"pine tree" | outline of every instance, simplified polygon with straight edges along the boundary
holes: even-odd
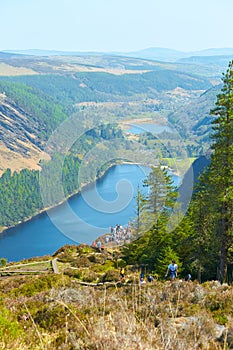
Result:
[[[157,223],[159,218],[161,215],[165,216],[169,215],[174,205],[174,202],[177,196],[177,192],[175,190],[171,176],[169,176],[166,170],[159,167],[153,167],[150,173],[147,178],[144,182],[144,186],[149,186],[149,193],[144,207],[148,214],[148,218],[150,223],[153,227]]]
[[[139,184],[137,188],[136,205],[136,220],[135,224],[136,234],[137,237],[142,230],[142,226],[143,218],[142,218],[144,206],[146,201],[140,189]]]
[[[223,87],[220,94],[217,97],[216,108],[211,111],[211,114],[216,116],[216,118],[213,122],[214,127],[213,128],[214,132],[212,137],[214,142],[212,147],[213,151],[209,172],[208,180],[211,191],[210,199],[212,199],[215,207],[216,215],[215,219],[216,231],[218,235],[220,244],[219,253],[220,258],[219,267],[219,277],[220,282],[226,281],[227,267],[229,256],[229,250],[233,244],[233,61],[231,61],[226,73],[223,76]]]
[[[218,257],[219,244],[216,235],[215,223],[216,213],[213,187],[210,185],[209,178],[210,173],[206,172],[201,175],[198,183],[195,188],[195,192],[192,199],[188,212],[184,221],[190,221],[191,224],[190,229],[190,233],[188,238],[189,246],[188,259],[189,268],[197,273],[197,278],[200,283],[202,280],[202,274],[205,279],[216,278],[216,260]]]
[[[125,257],[128,261],[128,263],[142,263],[146,264],[157,273],[161,274],[160,268],[162,267],[162,274],[167,267],[162,262],[162,256],[166,255],[166,250],[169,248],[171,252],[175,241],[173,236],[167,229],[167,223],[172,212],[177,193],[174,186],[171,178],[164,169],[163,171],[160,167],[154,167],[144,182],[145,186],[148,186],[148,195],[144,198],[139,191],[137,198],[139,200],[137,208],[139,209],[139,233],[141,234],[138,239],[129,245],[127,250],[125,253]],[[172,256],[177,258],[177,255],[173,252]]]
[[[223,86],[221,92],[217,97],[216,106],[210,113],[215,117],[212,123],[213,124],[212,147],[211,162],[206,172],[201,175],[198,184],[196,184],[193,196],[188,213],[186,216],[192,224],[191,235],[187,238],[191,246],[188,256],[183,258],[189,260],[189,266],[196,271],[199,279],[201,279],[201,273],[205,274],[204,279],[217,278],[221,283],[227,280],[227,267],[229,264],[233,265],[233,256],[231,256],[233,249],[233,141],[233,60],[223,76]]]

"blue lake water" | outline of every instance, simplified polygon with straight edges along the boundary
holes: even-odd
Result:
[[[40,256],[54,253],[57,249],[66,244],[85,243],[89,244],[99,236],[109,231],[110,226],[114,226],[118,224],[125,226],[135,215],[137,189],[139,185],[142,190],[147,190],[141,185],[151,169],[136,165],[125,164],[115,166],[109,169],[103,177],[85,189],[79,194],[74,196],[62,205],[40,215],[25,223],[19,225],[0,234],[0,257],[4,257],[9,261],[17,261],[36,256]],[[172,175],[175,185],[178,185],[179,180],[178,176]]]
[[[149,123],[142,123],[142,124],[135,125],[137,124],[130,126],[132,127],[128,130],[127,131],[134,134],[140,134],[146,132],[150,132],[157,135],[165,131],[166,132],[171,133],[175,132],[169,126],[165,125],[161,125]]]

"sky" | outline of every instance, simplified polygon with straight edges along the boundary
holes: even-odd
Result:
[[[87,51],[110,52],[114,51],[127,52],[153,47],[162,47],[185,51],[193,51],[210,48],[233,47],[233,0],[38,0],[0,0],[1,35],[0,44],[0,50],[38,49],[72,51]]]

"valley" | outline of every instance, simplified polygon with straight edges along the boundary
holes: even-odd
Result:
[[[0,192],[4,191],[6,181],[9,189],[15,186],[11,181],[12,174],[18,178],[15,193],[21,192],[21,170],[28,169],[31,186],[27,195],[35,198],[29,200],[15,199],[6,193],[2,197],[2,211],[0,225],[6,227],[25,220],[44,209],[39,196],[40,190],[38,180],[42,167],[54,168],[51,173],[55,171],[58,158],[65,159],[62,172],[65,180],[65,197],[78,192],[80,188],[79,180],[85,184],[93,181],[118,158],[137,163],[143,159],[144,164],[152,164],[157,161],[164,166],[172,168],[174,172],[183,176],[191,161],[208,151],[210,144],[211,119],[209,112],[214,105],[216,95],[220,89],[220,76],[218,72],[224,62],[217,57],[212,58],[212,64],[203,66],[199,56],[195,62],[174,62],[162,61],[115,55],[97,54],[50,55],[46,56],[5,52],[0,54],[0,132],[1,140],[0,173],[8,172],[0,185]],[[59,141],[55,148],[51,141],[54,134],[70,123],[85,134],[75,141],[71,149],[63,148]],[[144,125],[148,124],[167,126],[169,132],[165,130],[158,135],[144,127],[143,132],[138,135],[128,132],[130,125]],[[85,162],[86,154],[90,153],[92,148],[97,150],[99,159],[96,163],[96,155],[86,162],[91,169],[84,170],[85,179],[81,180],[74,177]],[[65,199],[55,196],[56,191],[45,207],[55,206]],[[14,209],[16,204],[28,207],[22,210]],[[103,143],[107,141],[112,144],[109,151]],[[70,137],[74,133],[69,129]],[[6,202],[8,215],[6,217]]]
[[[218,88],[215,84],[219,83],[218,70],[211,73],[215,66],[215,58],[208,74],[203,74],[202,65],[197,64],[155,61],[147,59],[99,54],[100,55],[87,54],[77,55],[35,56],[28,54],[9,53],[5,52],[0,54],[0,90],[2,98],[0,99],[2,138],[2,160],[0,165],[2,173],[7,167],[18,171],[25,167],[31,169],[40,169],[40,159],[46,141],[57,126],[75,112],[84,109],[91,113],[107,114],[110,122],[112,115],[119,120],[149,118],[156,123],[162,120],[175,126],[187,145],[192,144],[194,148],[199,149],[191,156],[199,156],[201,149],[203,134],[208,145],[209,120],[208,116],[209,110],[213,105]],[[6,124],[6,118],[12,118],[17,122],[18,114],[22,119],[16,130],[9,130]],[[33,134],[23,134],[26,124]],[[195,106],[195,114],[191,109]]]
[[[0,52],[0,257],[0,279],[2,306],[0,317],[0,339],[8,348],[69,349],[152,349],[156,348],[193,349],[230,349],[232,345],[232,307],[231,303],[233,274],[232,253],[232,217],[228,215],[232,209],[231,177],[232,165],[232,98],[232,64],[222,80],[221,75],[230,60],[230,51],[209,50],[187,54],[173,50],[156,50],[151,49],[127,54],[49,52],[45,51]],[[116,222],[130,230],[127,240],[118,241],[117,235],[112,246],[105,242]],[[174,258],[179,266],[178,278],[173,281],[164,280],[167,267]],[[213,144],[213,120],[218,130]],[[103,242],[100,250],[92,243],[98,240]],[[153,283],[141,276],[152,274]],[[188,273],[192,277],[189,283],[185,279]],[[124,267],[124,277],[119,271]]]
[[[0,2],[2,36],[0,43],[0,350],[233,350],[233,61],[232,22],[233,4],[232,0],[214,1],[116,1],[13,0]]]

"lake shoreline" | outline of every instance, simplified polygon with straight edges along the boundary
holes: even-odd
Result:
[[[112,165],[108,168],[106,170],[102,175],[91,182],[90,183],[82,184],[80,189],[76,191],[69,195],[61,201],[58,203],[49,207],[44,208],[41,210],[36,212],[35,215],[29,216],[31,217],[24,219],[26,220],[21,221],[14,225],[8,227],[4,227],[0,228],[0,234],[3,234],[12,229],[14,229],[21,225],[22,224],[26,223],[38,218],[43,215],[47,212],[51,210],[55,209],[62,205],[67,201],[73,197],[77,195],[81,194],[82,191],[89,188],[91,186],[98,180],[105,176],[105,175],[110,169],[116,165],[117,164]]]
[[[36,213],[30,217],[11,226],[7,227],[2,227],[0,230],[0,234],[2,234],[6,233],[11,230],[16,228],[21,225],[37,219],[44,215],[51,210],[58,208],[70,199],[81,194],[81,192],[88,189],[95,184],[96,181],[100,180],[114,167],[118,165],[122,165],[126,164],[131,165],[144,166],[151,167],[151,165],[139,163],[134,163],[128,162],[124,161],[126,162],[119,162],[112,164],[107,168],[97,177],[92,181],[88,183],[82,183],[79,190],[72,193],[58,203],[49,207],[44,208]],[[180,176],[173,171],[173,170],[168,167],[164,166],[160,167],[165,168],[173,173],[174,175],[178,176]]]

